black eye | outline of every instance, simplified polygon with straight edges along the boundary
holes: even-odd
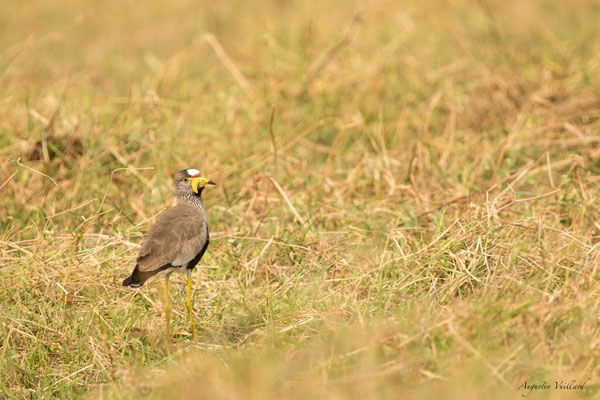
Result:
[[[190,180],[187,178],[183,178],[183,182],[187,182]]]

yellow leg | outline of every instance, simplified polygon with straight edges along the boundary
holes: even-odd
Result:
[[[186,303],[188,311],[191,327],[194,342],[197,342],[196,334],[194,324],[192,308],[191,295],[192,284],[191,277],[191,270],[186,270],[187,276],[187,299]]]
[[[166,332],[167,340],[170,340],[170,327],[171,311],[169,301],[169,276],[167,273],[165,276],[165,308],[166,328]]]

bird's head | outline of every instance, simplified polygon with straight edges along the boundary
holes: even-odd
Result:
[[[196,169],[189,168],[191,169],[185,169],[178,172],[174,175],[174,180],[177,196],[184,198],[191,196],[200,195],[206,184],[213,185],[217,185],[214,181],[201,176],[200,172]]]

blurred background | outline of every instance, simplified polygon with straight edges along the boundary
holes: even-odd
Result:
[[[598,384],[598,210],[600,171],[600,2],[461,0],[399,1],[190,1],[6,1],[0,6],[0,366],[0,398],[270,398],[481,398],[520,397],[522,383],[587,381],[585,389],[533,391],[536,398],[593,398]],[[133,293],[120,287],[155,216],[174,204],[172,174],[183,168],[196,168],[219,184],[205,192],[212,242],[194,277],[195,316],[201,343],[194,345],[186,326],[183,279],[176,278],[172,290],[175,335],[170,346],[164,338],[161,286],[156,281]]]

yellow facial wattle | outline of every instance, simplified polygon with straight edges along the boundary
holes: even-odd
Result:
[[[213,181],[207,178],[200,176],[198,177],[192,177],[188,179],[190,179],[193,191],[197,194],[198,193],[198,186],[201,185],[206,185],[208,184],[215,185],[217,184]]]

